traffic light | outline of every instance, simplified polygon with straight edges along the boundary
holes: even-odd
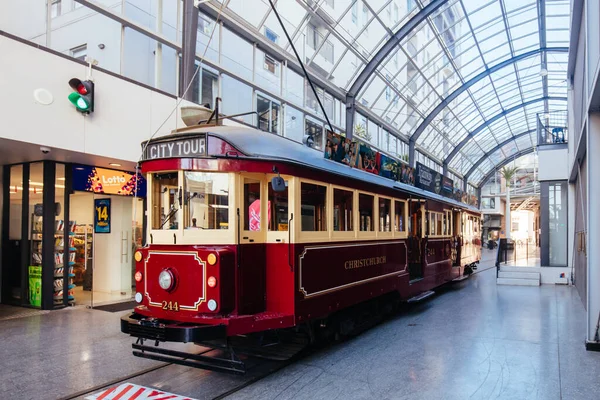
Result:
[[[89,80],[82,81],[76,78],[74,78],[69,81],[69,84],[74,91],[68,97],[69,101],[74,105],[79,112],[83,113],[88,114],[94,111],[94,83]]]

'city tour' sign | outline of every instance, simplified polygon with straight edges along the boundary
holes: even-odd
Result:
[[[206,135],[190,137],[188,138],[181,138],[170,140],[162,140],[158,142],[148,144],[144,152],[143,160],[150,160],[168,158],[193,157],[202,156],[206,156]]]

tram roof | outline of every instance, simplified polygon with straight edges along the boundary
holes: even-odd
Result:
[[[369,183],[374,183],[388,188],[401,190],[420,197],[432,199],[459,207],[474,212],[480,212],[477,208],[457,201],[410,185],[367,172],[324,158],[323,153],[307,147],[292,140],[278,135],[248,127],[238,126],[211,127],[185,128],[169,135],[156,138],[152,142],[164,141],[170,138],[192,136],[199,133],[204,133],[214,137],[218,137],[227,142],[248,157],[281,161],[340,175]]]

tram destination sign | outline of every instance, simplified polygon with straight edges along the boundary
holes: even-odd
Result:
[[[153,143],[150,143],[146,148],[143,155],[143,160],[150,160],[168,158],[182,158],[204,156],[206,155],[206,135],[197,136],[182,138],[181,137],[170,140],[168,139]]]

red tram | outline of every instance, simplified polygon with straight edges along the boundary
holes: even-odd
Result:
[[[317,152],[283,137],[245,127],[221,126],[196,126],[182,129],[149,142],[141,165],[148,182],[147,245],[135,253],[136,307],[133,314],[121,318],[121,331],[138,338],[133,354],[173,362],[172,356],[181,356],[183,364],[190,365],[192,359],[205,367],[203,356],[186,356],[166,349],[142,345],[146,339],[158,342],[203,342],[294,327],[323,328],[346,310],[365,304],[418,300],[432,294],[431,290],[450,281],[466,278],[480,257],[479,211],[447,198],[325,159]],[[338,318],[336,328],[342,331],[349,326]],[[210,369],[237,369],[222,366]]]

